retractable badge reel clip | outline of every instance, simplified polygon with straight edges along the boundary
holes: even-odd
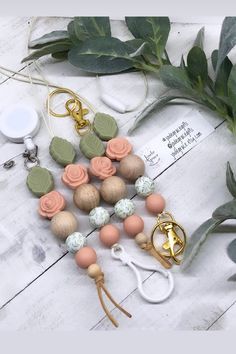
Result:
[[[25,158],[25,166],[27,170],[34,166],[39,165],[39,160],[37,154],[38,148],[34,143],[32,138],[35,136],[39,129],[40,125],[39,117],[35,109],[27,105],[18,104],[6,109],[0,114],[0,131],[5,138],[14,143],[24,143],[26,149],[22,156]],[[15,162],[11,161],[7,161],[5,167],[8,168],[13,166]]]

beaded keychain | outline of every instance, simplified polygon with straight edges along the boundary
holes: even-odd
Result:
[[[153,256],[166,268],[171,268],[170,257],[176,264],[180,264],[180,259],[176,257],[183,253],[186,242],[186,235],[184,230],[174,219],[170,213],[164,212],[165,202],[162,196],[153,194],[154,188],[154,183],[149,177],[143,176],[145,169],[144,163],[140,157],[131,153],[132,147],[126,138],[115,138],[118,132],[118,127],[114,118],[109,115],[102,113],[96,113],[92,124],[83,116],[89,112],[83,109],[82,104],[77,96],[71,90],[63,89],[59,90],[55,89],[49,96],[47,103],[50,113],[55,117],[62,117],[71,116],[76,122],[75,127],[78,134],[82,136],[80,140],[80,150],[84,156],[91,160],[91,164],[89,170],[91,174],[104,181],[101,186],[100,193],[104,201],[110,204],[114,204],[124,197],[126,193],[126,185],[119,177],[113,176],[116,172],[116,168],[111,162],[112,159],[120,162],[119,173],[127,180],[135,183],[137,194],[143,197],[147,197],[146,204],[147,209],[152,213],[158,216],[157,223],[153,229],[150,240],[142,234],[135,238],[138,245]],[[82,210],[89,211],[99,203],[97,190],[93,185],[89,184],[79,188],[74,195],[74,202]],[[53,111],[50,105],[50,101],[53,96],[65,92],[71,94],[73,98],[64,103],[68,113],[57,113]],[[167,240],[163,246],[164,252],[157,248],[154,238],[155,234],[158,230],[166,236]],[[141,218],[135,215],[123,222],[125,228],[130,228],[131,224],[138,226],[143,224]],[[99,217],[108,218],[107,211],[100,209],[93,211],[93,218],[99,212]],[[55,153],[53,155],[52,150],[53,141],[61,138],[54,138],[51,143],[50,148],[50,152],[53,158],[62,165]],[[127,200],[117,204],[115,209],[117,209],[122,205],[126,207],[133,202]],[[69,172],[73,167],[68,165],[65,174]],[[104,146],[103,141],[107,142],[106,151]],[[94,227],[101,227],[95,223]],[[90,198],[86,196],[89,192]],[[93,201],[89,204],[88,200]],[[177,236],[180,232],[181,237]],[[106,154],[107,157],[102,156]]]
[[[66,140],[58,137],[52,139],[49,150],[53,159],[66,168],[61,180],[71,188],[75,189],[74,196],[75,204],[81,209],[89,212],[90,223],[93,227],[100,228],[100,240],[107,246],[111,246],[111,253],[113,258],[119,259],[133,270],[138,280],[138,289],[143,298],[150,302],[157,303],[167,300],[173,289],[173,280],[170,273],[161,269],[140,264],[127,254],[122,246],[117,243],[119,239],[119,231],[112,224],[107,225],[110,219],[110,215],[106,209],[98,206],[100,201],[100,193],[105,202],[115,204],[114,209],[116,215],[122,219],[126,233],[134,237],[138,245],[156,257],[166,268],[170,268],[171,264],[169,260],[179,263],[178,257],[183,251],[186,240],[185,232],[181,226],[175,222],[170,214],[163,212],[165,203],[163,197],[154,194],[154,182],[148,177],[144,176],[144,162],[137,156],[131,154],[132,146],[125,138],[115,137],[119,131],[114,117],[101,113],[96,113],[93,124],[83,122],[84,116],[87,112],[83,107],[77,96],[73,95],[71,99],[67,101],[65,106],[70,116],[75,120],[77,132],[82,136],[80,140],[80,149],[84,156],[91,160],[89,169],[89,173],[103,180],[100,192],[93,185],[88,184],[89,178],[85,167],[73,164],[77,155],[72,144]],[[75,260],[78,266],[88,269],[88,275],[95,280],[100,301],[105,312],[114,325],[119,326],[106,307],[102,297],[102,290],[116,307],[130,318],[132,316],[115,302],[104,285],[104,275],[96,262],[97,256],[94,249],[86,245],[84,236],[77,232],[77,220],[73,214],[64,210],[66,202],[63,196],[54,189],[53,177],[50,171],[39,166],[39,160],[37,154],[37,148],[34,144],[30,135],[36,133],[37,129],[32,127],[26,134],[22,134],[21,139],[31,147],[27,149],[25,166],[29,171],[27,179],[27,186],[33,194],[40,198],[39,212],[41,216],[51,220],[51,231],[62,240],[66,240],[67,248],[75,254]],[[146,201],[147,209],[158,215],[158,221],[153,230],[150,241],[142,232],[144,225],[143,221],[138,215],[134,215],[135,206],[131,200],[126,198],[126,187],[124,181],[119,176],[114,176],[116,169],[111,160],[119,160],[120,164],[119,172],[124,178],[134,181],[137,194],[143,197],[147,197]],[[142,288],[142,282],[136,266],[149,270],[157,271],[169,279],[169,290],[162,298],[153,299],[146,295]],[[154,234],[158,228],[168,238],[162,247],[167,253],[162,253],[157,248],[154,241]],[[106,150],[102,141],[107,141]],[[3,134],[10,139],[11,134]],[[177,234],[182,231],[182,238]],[[1,131],[4,133],[3,125]]]

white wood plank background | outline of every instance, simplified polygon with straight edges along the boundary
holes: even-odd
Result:
[[[94,283],[74,263],[72,256],[66,253],[65,247],[52,236],[49,230],[49,222],[39,219],[36,211],[38,200],[30,195],[25,185],[26,173],[21,158],[16,158],[17,165],[7,172],[0,166],[0,330],[19,330],[40,329],[63,330],[92,329],[101,330],[113,328],[109,321],[105,318],[98,301]],[[56,186],[66,197],[69,209],[74,211],[78,217],[81,231],[88,235],[88,243],[98,250],[99,262],[106,273],[106,283],[114,297],[132,313],[133,319],[127,319],[111,307],[120,324],[120,329],[148,328],[163,329],[222,329],[235,327],[235,311],[236,292],[235,283],[226,281],[236,271],[236,267],[226,256],[226,247],[235,235],[218,233],[209,237],[189,272],[181,273],[177,267],[173,270],[176,281],[176,288],[172,297],[162,305],[151,305],[143,302],[137,292],[135,281],[132,273],[118,262],[112,261],[109,252],[100,245],[97,233],[90,228],[87,216],[73,207],[71,192],[59,183],[61,170],[50,158],[48,152],[49,136],[43,124],[35,140],[40,149],[41,164],[51,170],[56,177]],[[156,180],[156,189],[166,197],[168,208],[185,227],[189,235],[203,221],[208,218],[215,207],[229,200],[230,196],[225,186],[225,171],[226,161],[230,161],[235,169],[236,142],[222,121],[208,112],[195,106],[215,128],[215,132],[159,176]],[[56,83],[76,90],[92,102],[95,107],[102,111],[115,115],[120,128],[121,134],[125,134],[135,118],[136,112],[123,115],[115,114],[100,102],[95,77],[81,73],[67,63],[55,63],[49,58],[40,61],[45,77]],[[30,18],[0,18],[0,64],[27,73],[27,69],[19,62],[26,54],[26,47]],[[42,87],[32,87],[27,84],[17,82],[0,75],[0,110],[12,102],[23,101],[44,109],[47,90]],[[184,107],[172,106],[157,114],[152,114],[149,120],[130,139],[136,148],[194,107],[189,105]],[[135,105],[142,97],[143,83],[141,75],[137,73],[102,78],[102,83],[107,90],[118,96],[125,102]],[[173,23],[168,48],[169,55],[174,62],[178,63],[182,52],[187,52],[202,24],[193,24]],[[69,20],[65,18],[40,18],[36,20],[32,36],[36,37],[52,30],[65,28]],[[73,130],[73,123],[69,120],[60,120],[52,119],[53,131],[64,136],[78,145],[78,139]],[[22,152],[23,146],[9,143],[1,136],[0,141],[0,163]],[[206,46],[208,55],[217,47],[220,24],[206,24]],[[146,290],[153,294],[160,293],[165,286],[162,280],[147,272],[142,272]],[[138,249],[133,240],[123,237],[122,242],[136,258],[151,263],[155,261]],[[152,100],[166,90],[153,75],[148,75],[149,88],[148,101]],[[151,229],[154,219],[145,212],[143,202],[135,196],[137,210],[144,216],[146,232]],[[122,21],[112,21],[113,34],[123,39],[129,38],[128,32]],[[129,196],[135,195],[133,186],[129,184]],[[121,228],[119,221],[113,217],[113,221]],[[84,161],[80,155],[78,161]]]

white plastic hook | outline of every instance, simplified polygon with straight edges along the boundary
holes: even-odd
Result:
[[[145,265],[136,261],[125,251],[123,246],[119,244],[116,244],[112,246],[111,250],[111,254],[114,259],[118,259],[119,260],[125,265],[126,265],[132,269],[135,274],[136,278],[137,278],[138,290],[141,296],[147,301],[151,303],[155,303],[155,304],[163,302],[170,296],[174,289],[174,282],[173,277],[170,271],[164,270],[156,266],[149,265]],[[146,270],[157,272],[161,274],[166,278],[168,279],[169,285],[168,292],[167,290],[166,294],[159,298],[153,298],[147,295],[144,291],[141,277],[137,267]]]

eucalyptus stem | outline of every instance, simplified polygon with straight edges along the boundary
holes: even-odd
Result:
[[[138,69],[143,70],[148,72],[152,72],[156,74],[160,73],[159,72],[160,66],[155,66],[151,64],[147,64],[143,62],[137,61],[134,62],[134,67]]]

